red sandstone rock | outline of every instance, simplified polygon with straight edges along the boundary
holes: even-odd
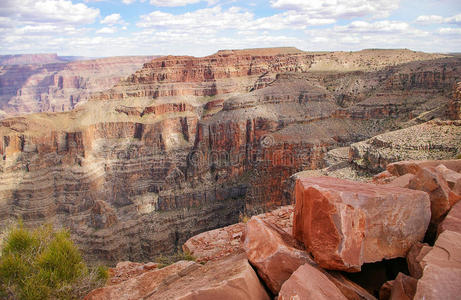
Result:
[[[427,300],[438,299],[459,299],[461,292],[461,234],[453,231],[445,230],[438,237],[433,248],[426,255],[421,262],[424,265],[423,276],[419,279],[414,299],[423,299]]]
[[[442,164],[449,169],[459,173],[461,172],[461,160],[437,160],[415,161],[402,161],[388,164],[386,168],[388,172],[395,176],[401,176],[408,173],[415,174],[422,168],[429,167],[436,167]]]
[[[416,291],[417,279],[406,275],[402,273],[399,273],[396,278],[393,282],[390,296],[389,300],[412,300],[414,296]]]
[[[184,251],[189,253],[195,257],[197,262],[205,262],[222,258],[223,257],[243,251],[240,240],[245,228],[245,223],[239,223],[209,231],[207,231],[192,237],[184,243],[183,248]],[[292,231],[292,224],[293,206],[288,204],[273,211],[258,215],[259,218],[282,229],[287,233],[291,235]]]
[[[313,261],[305,251],[303,245],[283,230],[257,217],[253,217],[247,222],[245,232],[242,238],[243,243],[243,247],[251,264],[255,267],[260,277],[274,294],[278,294],[283,283],[290,277],[292,273],[302,265],[308,263],[313,264]]]
[[[454,205],[449,212],[443,222],[439,224],[438,229],[438,235],[447,230],[452,231],[459,233],[461,233],[461,201],[460,201]]]
[[[379,299],[382,300],[389,300],[391,296],[392,288],[393,288],[394,280],[390,280],[390,281],[385,282],[381,287],[379,291]]]
[[[438,224],[453,205],[461,199],[460,195],[456,194],[449,188],[448,184],[443,175],[439,171],[443,167],[428,167],[419,168],[416,172],[414,178],[410,180],[409,187],[411,189],[424,191],[429,194],[431,203],[431,223]]]
[[[454,171],[441,164],[442,165],[439,165],[435,168],[438,173],[444,178],[447,183],[449,188],[457,195],[461,195],[461,173],[457,172]]]
[[[283,285],[280,291],[278,298],[280,300],[305,299],[323,299],[327,300],[336,299],[347,299],[340,291],[327,277],[327,276],[317,269],[309,264],[306,264],[299,267]]]
[[[100,300],[104,299],[108,300],[115,299],[119,300],[126,299],[141,299],[147,296],[167,280],[175,276],[183,276],[201,266],[191,261],[181,261],[161,269],[155,269],[130,278],[130,279],[125,280],[118,283],[94,290],[83,299],[88,300]]]
[[[238,223],[232,225],[205,232],[192,237],[183,245],[183,251],[189,253],[196,258],[197,262],[205,262],[218,259],[233,254],[237,253],[242,251],[241,243],[240,240],[245,227],[245,223]]]
[[[395,176],[390,173],[390,172],[386,170],[382,172],[381,172],[373,177],[372,182],[378,184],[383,184],[391,182],[394,178],[395,180]]]
[[[430,219],[429,197],[426,193],[407,189],[355,182],[340,179],[325,177],[299,178],[296,187],[296,203],[293,228],[295,238],[303,242],[322,268],[351,271],[359,271],[363,263],[372,262],[398,257],[404,257],[412,245],[423,238]]]
[[[392,180],[388,183],[386,185],[391,187],[395,187],[408,188],[412,179],[416,176],[408,172],[408,174],[403,175]]]
[[[139,275],[146,272],[157,268],[158,264],[152,262],[145,264],[127,261],[117,263],[116,268],[109,268],[109,276],[108,285],[117,284]]]
[[[229,257],[221,260],[210,262],[184,276],[176,276],[167,280],[147,297],[144,299],[178,299],[191,300],[195,299],[206,300],[214,300],[219,299],[226,300],[237,299],[268,300],[270,299],[253,269],[243,255]]]
[[[411,276],[417,279],[421,278],[421,277],[423,273],[423,267],[421,264],[421,262],[425,255],[433,248],[428,245],[429,244],[417,242],[411,248],[407,255],[406,259],[408,267],[409,272]]]
[[[326,275],[331,282],[336,285],[336,286],[341,292],[348,300],[376,300],[376,298],[359,285],[351,281],[344,276],[340,272],[334,271],[326,271],[320,268],[318,268],[322,273]]]

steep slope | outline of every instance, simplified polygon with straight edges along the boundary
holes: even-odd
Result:
[[[154,58],[153,56],[137,57],[118,57],[70,62],[66,62],[55,55],[29,55],[19,57],[13,56],[8,59],[4,58],[4,64],[0,63],[0,110],[4,111],[4,117],[0,113],[0,118],[34,112],[51,111],[65,111],[73,109],[80,102],[85,102],[91,93],[105,90],[110,88],[130,74],[142,67],[143,63],[147,62]],[[18,64],[9,65],[13,62]]]
[[[368,50],[350,53],[308,53],[290,48],[222,52],[201,58],[170,56],[156,59],[108,91],[97,94],[71,112],[34,114],[0,121],[0,219],[2,224],[21,215],[27,225],[47,221],[68,227],[89,258],[109,261],[149,259],[158,254],[174,250],[189,237],[203,231],[235,223],[240,213],[252,214],[290,202],[290,197],[283,192],[283,187],[290,175],[301,170],[324,167],[323,157],[328,150],[362,140],[412,122],[423,122],[425,118],[445,117],[453,84],[461,77],[461,60],[405,50]]]

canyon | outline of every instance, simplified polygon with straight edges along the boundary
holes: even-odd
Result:
[[[82,57],[61,57],[54,54],[34,54],[29,55],[6,55],[0,56],[0,119],[12,116],[38,112],[56,112],[72,110],[80,103],[86,102],[92,93],[102,91],[110,88],[123,79],[142,67],[143,63],[152,60],[155,56],[116,57],[96,59],[89,59]]]
[[[461,57],[424,53],[407,50],[365,50],[354,52],[306,52],[293,48],[272,48],[268,49],[227,50],[205,57],[168,56],[155,58],[113,58],[68,63],[63,70],[49,71],[50,66],[3,66],[0,81],[2,109],[6,118],[0,120],[0,224],[2,228],[19,217],[29,226],[45,222],[68,228],[87,259],[113,264],[120,260],[148,261],[163,253],[172,253],[191,237],[205,231],[238,222],[239,215],[255,215],[293,202],[293,173],[314,169],[332,173],[344,169],[359,173],[368,178],[384,169],[389,163],[405,159],[452,159],[459,155],[461,146],[460,104]],[[42,98],[37,98],[43,86],[48,90]],[[36,74],[21,80],[23,72]],[[339,151],[344,153],[339,160],[332,159]],[[85,77],[82,84],[81,78],[92,72],[97,75]],[[419,145],[410,143],[419,139]],[[17,116],[29,112],[42,112]]]

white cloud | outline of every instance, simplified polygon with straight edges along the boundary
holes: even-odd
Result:
[[[121,1],[125,4],[130,4],[135,2],[137,0],[123,0]]]
[[[99,9],[91,8],[82,3],[74,4],[68,0],[2,0],[0,3],[0,16],[7,16],[18,21],[27,21],[43,23],[49,23],[51,22],[73,24],[86,24],[93,23],[100,13]]]
[[[104,27],[96,31],[97,34],[112,34],[118,31],[117,30],[115,27]]]
[[[182,29],[184,31],[202,29],[206,27],[216,30],[234,29],[241,30],[278,30],[287,29],[291,30],[304,29],[308,26],[315,25],[323,25],[335,23],[334,19],[311,18],[302,13],[291,11],[286,12],[267,17],[257,18],[250,12],[238,7],[234,7],[224,10],[219,6],[207,8],[185,13],[186,14],[176,15],[159,11],[155,11],[147,15],[141,16],[141,21],[137,23],[137,26],[147,28],[149,27],[154,28]]]
[[[377,33],[375,32],[387,33],[409,32],[410,28],[409,24],[404,22],[392,21],[384,20],[386,21],[380,21],[372,23],[364,21],[355,21],[345,26],[336,26],[334,30],[341,32],[360,32]]]
[[[275,8],[287,10],[302,11],[308,15],[315,18],[348,18],[370,16],[377,18],[387,17],[390,13],[398,8],[400,0],[318,0],[314,1],[298,0],[271,0],[271,6]]]
[[[155,11],[147,15],[141,15],[141,21],[137,23],[137,26],[147,28],[147,27],[164,28],[178,28],[186,30],[194,30],[198,28],[202,29],[203,28],[208,27],[219,30],[222,29],[235,29],[244,27],[247,24],[253,19],[253,14],[236,7],[232,7],[227,10],[222,10],[220,6],[216,6],[214,7],[197,10],[180,15],[175,15],[159,11]]]
[[[120,22],[121,22],[121,18],[120,14],[116,13],[117,14],[112,14],[105,17],[100,23],[103,24],[107,24],[111,25],[116,24]]]
[[[446,35],[461,35],[461,28],[456,28],[444,27],[446,28],[441,28],[439,29],[439,33]]]
[[[445,17],[437,15],[425,15],[419,16],[416,20],[416,22],[424,25],[433,24],[441,24],[445,23],[452,24],[457,24],[461,25],[461,14],[457,14],[457,15],[450,17]]]
[[[164,7],[172,7],[185,6],[191,4],[195,4],[201,2],[206,2],[203,0],[150,0],[150,4],[157,6]],[[208,4],[211,5],[216,3],[218,1],[214,0],[207,0]],[[127,0],[130,1],[132,0]]]

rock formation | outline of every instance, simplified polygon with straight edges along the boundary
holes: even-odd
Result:
[[[92,93],[107,90],[132,73],[141,68],[143,64],[153,59],[155,56],[123,57],[118,57],[76,61],[72,62],[52,54],[48,55],[40,54],[41,55],[0,56],[0,108],[4,113],[0,113],[0,118],[35,112],[57,112],[70,110],[76,107],[78,103],[85,103]]]
[[[413,244],[423,239],[431,217],[429,197],[426,193],[407,189],[353,182],[339,179],[324,177],[308,177],[299,179],[296,186],[296,204],[294,216],[293,233],[294,237],[303,243],[312,254],[316,262],[323,268],[334,270],[359,271],[363,263],[368,263],[398,257],[404,257]]]
[[[122,260],[149,260],[161,253],[172,252],[190,237],[204,231],[236,223],[240,214],[254,215],[291,202],[291,195],[283,188],[291,175],[302,170],[325,167],[324,157],[328,150],[363,140],[387,131],[435,117],[446,118],[451,89],[459,78],[461,62],[459,58],[400,50],[367,50],[356,52],[312,53],[283,48],[279,49],[224,51],[202,58],[168,56],[154,60],[109,90],[91,95],[91,100],[78,106],[70,112],[33,114],[0,120],[0,227],[19,216],[29,225],[47,221],[68,228],[88,258],[112,263]],[[53,84],[73,87],[73,77],[64,77],[61,82],[58,75],[52,79]],[[455,120],[451,126],[442,128],[456,133]]]

